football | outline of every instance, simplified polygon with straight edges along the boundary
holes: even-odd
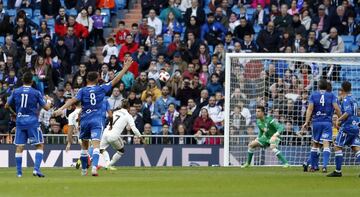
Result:
[[[161,71],[159,75],[159,80],[163,82],[167,82],[169,80],[170,76],[170,74],[169,73],[165,71]]]

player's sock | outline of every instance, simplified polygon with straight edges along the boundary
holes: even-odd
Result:
[[[34,171],[39,172],[40,170],[40,166],[43,159],[43,150],[36,150],[35,158]]]
[[[98,166],[99,158],[100,151],[99,148],[94,148],[93,151],[92,159],[93,157],[92,162],[93,167],[97,167]]]
[[[249,148],[248,151],[247,164],[251,164],[252,158],[254,153],[254,149]]]
[[[342,150],[338,151],[335,151],[335,158],[336,170],[334,171],[338,172],[341,172],[341,168],[343,160],[343,154]]]
[[[81,150],[81,155],[80,157],[82,169],[85,170],[87,168],[88,158],[88,151],[86,150]]]
[[[89,153],[90,158],[93,158],[93,153],[94,149],[93,146],[90,146],[88,150],[88,155]]]
[[[331,151],[330,153],[330,148],[324,148],[323,153],[323,168],[327,168],[327,166],[329,162]]]
[[[312,168],[314,169],[318,166],[316,160],[318,153],[318,148],[311,148],[311,154],[310,159]]]
[[[117,151],[113,156],[110,162],[109,166],[114,166],[115,163],[121,158],[124,153]]]
[[[274,153],[277,157],[282,163],[283,164],[288,164],[288,162],[285,158],[281,153],[281,151],[276,148],[272,149]]]
[[[358,151],[355,153],[356,161],[359,162],[360,162],[360,151]]]
[[[104,158],[106,166],[109,166],[110,161],[110,157],[107,151],[105,149],[102,154]]]
[[[16,164],[17,174],[19,176],[23,175],[22,174],[22,153],[15,153]]]
[[[308,160],[306,162],[307,165],[311,165],[312,163],[311,164],[312,160],[311,151],[308,158]]]

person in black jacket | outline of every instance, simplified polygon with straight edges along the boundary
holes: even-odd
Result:
[[[0,0],[0,36],[6,36],[8,34],[12,34],[13,26],[11,22],[10,21],[10,16],[5,13],[3,9],[3,4],[2,0]]]
[[[254,35],[255,33],[254,29],[252,25],[248,23],[245,17],[241,17],[243,18],[240,18],[240,25],[239,25],[234,29],[234,33],[235,37],[242,41],[244,40],[245,33],[246,34]]]
[[[61,6],[60,0],[42,0],[41,3],[41,15],[46,19],[55,19],[58,14],[59,10]]]
[[[184,20],[186,23],[190,22],[190,19],[192,15],[193,10],[196,10],[196,14],[195,16],[197,21],[199,25],[200,26],[204,24],[205,22],[205,14],[204,10],[200,7],[198,5],[198,0],[192,0],[191,3],[191,7],[187,9],[184,16]]]
[[[277,47],[280,40],[280,38],[279,34],[275,31],[273,22],[269,22],[266,29],[260,31],[256,41],[259,47],[259,52],[276,52],[278,51],[278,47]]]

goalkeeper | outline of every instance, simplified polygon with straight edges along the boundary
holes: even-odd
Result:
[[[257,138],[253,141],[249,143],[248,148],[248,155],[247,162],[241,167],[244,168],[249,167],[254,153],[254,148],[259,147],[265,148],[270,147],[270,148],[285,167],[289,167],[289,165],[287,161],[283,156],[278,148],[278,144],[280,143],[280,133],[284,131],[284,126],[276,121],[275,119],[269,116],[265,116],[265,108],[262,106],[258,106],[256,109],[256,115],[257,119],[256,123],[259,129],[259,133]]]

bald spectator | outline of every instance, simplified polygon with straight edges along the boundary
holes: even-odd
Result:
[[[345,51],[345,45],[342,39],[338,34],[337,28],[333,27],[330,29],[330,33],[323,37],[320,42],[325,50],[328,52],[333,53],[344,53]]]

